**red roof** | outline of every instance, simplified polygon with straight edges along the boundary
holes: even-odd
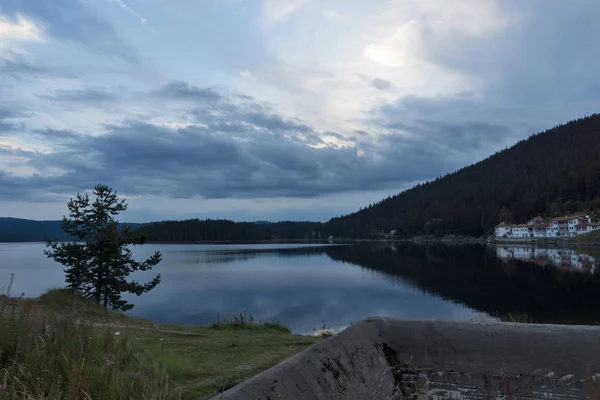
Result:
[[[550,227],[550,224],[546,223],[542,223],[544,224],[539,224],[533,225],[533,228],[536,229],[541,228],[545,228]]]
[[[563,217],[553,218],[552,221],[560,222],[573,220],[583,218],[585,217],[577,216],[566,216],[568,217]]]
[[[515,228],[529,228],[529,229],[533,227],[534,226],[526,224],[522,224],[520,225],[516,225],[512,227]]]
[[[543,218],[540,216],[538,216],[534,218],[529,221],[529,222],[533,222],[533,221],[537,222],[539,221],[543,221]]]

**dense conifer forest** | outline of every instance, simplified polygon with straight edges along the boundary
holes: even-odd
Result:
[[[217,219],[190,219],[178,221],[164,221],[141,224],[127,224],[141,230],[149,242],[181,242],[246,241],[260,241],[276,239],[285,240],[318,240],[320,223],[308,222],[294,222],[286,221],[274,223],[266,222],[239,222]],[[61,230],[61,221],[37,221],[13,218],[0,218],[0,242],[41,242],[48,238],[54,240],[71,240],[72,238]]]

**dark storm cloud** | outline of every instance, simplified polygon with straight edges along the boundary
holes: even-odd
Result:
[[[342,135],[338,133],[334,132],[331,132],[329,131],[324,133],[324,136],[327,136],[335,138],[339,140],[346,140],[346,138]]]
[[[73,90],[66,90],[58,91],[51,95],[45,95],[39,96],[45,99],[57,102],[66,102],[82,104],[95,105],[111,104],[120,100],[120,95],[110,91],[105,88],[83,88],[85,89]]]
[[[214,90],[210,88],[201,88],[179,81],[172,81],[153,93],[157,96],[165,98],[180,100],[205,101],[217,101],[222,99],[222,96]]]
[[[22,149],[9,147],[0,147],[0,154],[3,155],[9,155],[17,157],[22,157],[31,159],[31,158],[35,157],[36,153],[35,152],[27,151]]]
[[[61,171],[52,175],[21,178],[4,174],[2,179],[10,183],[0,188],[0,197],[34,197],[44,192],[69,194],[87,189],[96,182],[107,183],[125,193],[187,198],[200,195],[209,198],[308,197],[348,191],[364,191],[400,187],[410,182],[437,176],[449,167],[434,148],[425,147],[426,139],[405,138],[401,133],[390,131],[386,136],[359,136],[355,148],[326,146],[319,134],[302,122],[283,118],[274,111],[254,101],[238,102],[239,97],[211,96],[217,100],[205,103],[203,94],[200,101],[193,95],[195,107],[191,116],[197,124],[178,129],[170,129],[137,120],[124,121],[117,125],[106,125],[104,134],[93,136],[67,130],[44,129],[31,132],[51,143],[56,151],[49,153],[26,152],[19,155],[27,166],[39,171]],[[185,85],[185,93],[203,93],[202,89]],[[344,138],[336,132],[327,132],[326,136]]]
[[[20,112],[6,107],[4,107],[0,106],[0,120],[12,118],[17,118],[22,117],[25,115]]]
[[[265,129],[268,130],[278,131],[283,130],[295,130],[304,133],[308,133],[312,132],[312,129],[305,125],[294,121],[286,121],[276,114],[268,114],[260,111],[258,112],[251,112],[246,114],[245,117],[246,122]]]
[[[376,78],[371,81],[371,85],[377,89],[382,90],[388,90],[392,88],[393,87],[393,83],[384,79]]]
[[[57,74],[53,71],[30,63],[21,58],[17,58],[15,59],[4,59],[0,64],[0,75],[16,79],[20,78],[33,76],[38,77],[56,76]]]
[[[15,129],[16,127],[16,125],[8,122],[6,122],[1,119],[0,120],[0,133],[3,132],[7,132]]]
[[[34,130],[33,132],[41,137],[54,143],[58,143],[66,141],[80,139],[82,135],[72,130],[65,129],[63,130],[59,129],[55,129],[45,128],[47,129]]]
[[[7,107],[0,106],[0,134],[3,132],[8,132],[23,129],[23,124],[18,122],[14,121],[14,119],[26,117],[24,113],[22,113],[20,109],[12,109]]]
[[[29,0],[1,0],[0,5],[0,11],[15,19],[18,13],[43,23],[48,34],[58,40],[72,42],[85,47],[93,51],[117,57],[129,62],[137,63],[139,58],[137,51],[127,44],[124,41],[111,24],[99,14],[89,7],[83,0],[53,0],[49,1]]]

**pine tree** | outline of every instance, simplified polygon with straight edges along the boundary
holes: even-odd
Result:
[[[134,307],[122,298],[121,294],[126,292],[139,295],[151,290],[160,283],[160,274],[147,283],[141,284],[136,281],[128,281],[127,277],[133,272],[150,270],[161,261],[161,253],[157,252],[143,262],[138,262],[133,259],[132,252],[127,246],[144,244],[145,240],[143,235],[125,224],[119,224],[115,217],[121,212],[127,210],[127,203],[117,197],[117,193],[105,185],[100,184],[95,187],[93,193],[95,198],[92,202],[88,194],[82,195],[78,193],[75,199],[71,199],[67,204],[69,211],[69,218],[63,216],[62,229],[77,241],[75,242],[55,242],[47,241],[47,247],[51,248],[43,253],[65,266],[66,282],[70,289],[103,305],[105,309],[110,305],[114,310],[128,310]]]

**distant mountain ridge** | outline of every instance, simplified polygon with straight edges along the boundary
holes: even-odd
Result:
[[[57,240],[68,240],[71,238],[61,230],[61,221],[39,221],[6,217],[0,217],[0,242],[41,242],[47,237]]]
[[[532,136],[479,162],[429,182],[419,185],[351,214],[331,219],[323,229],[336,236],[356,237],[383,231],[388,232],[396,230],[399,235],[431,234],[451,234],[480,235],[487,232],[498,223],[501,210],[515,222],[521,222],[537,215],[552,217],[582,211],[594,213],[600,210],[600,114],[590,116],[572,121]]]
[[[151,242],[188,242],[211,241],[258,241],[274,239],[301,239],[312,240],[318,238],[318,230],[321,224],[312,222],[294,222],[290,221],[274,222],[263,221],[253,222],[236,222],[227,220],[199,219],[188,219],[173,221],[161,221],[145,223],[127,223],[125,224],[144,230]],[[41,242],[48,238],[61,241],[72,240],[70,236],[62,232],[62,221],[39,221],[15,218],[0,217],[0,242]]]
[[[62,221],[58,220],[52,220],[40,221],[16,218],[8,217],[0,217],[0,242],[43,242],[47,238],[62,241],[71,240],[73,239],[62,230]],[[126,224],[136,227],[141,226],[144,224],[128,223]]]

